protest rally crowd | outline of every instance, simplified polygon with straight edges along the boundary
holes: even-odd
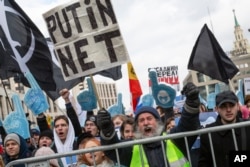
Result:
[[[71,2],[53,9],[43,15],[48,27],[51,40],[55,44],[53,53],[48,47],[48,43],[38,29],[15,2],[4,0],[0,5],[6,12],[1,12],[5,27],[1,25],[0,42],[1,64],[0,62],[1,79],[7,79],[11,76],[18,74],[24,85],[30,87],[25,96],[23,101],[36,118],[36,126],[31,127],[23,112],[22,105],[17,96],[12,96],[16,111],[9,112],[4,121],[0,120],[0,132],[2,139],[2,144],[0,148],[0,167],[8,166],[8,164],[31,157],[36,160],[39,156],[48,156],[69,153],[76,150],[92,149],[104,146],[121,145],[129,141],[136,141],[158,137],[159,138],[173,134],[178,134],[203,130],[214,127],[220,127],[249,120],[250,106],[250,95],[245,96],[245,104],[240,103],[238,96],[231,90],[218,92],[213,99],[215,104],[214,108],[208,108],[201,100],[199,89],[194,83],[190,82],[184,85],[181,94],[185,97],[183,105],[178,109],[173,105],[176,98],[176,90],[167,84],[158,84],[156,71],[149,71],[152,93],[136,97],[142,99],[141,103],[137,105],[132,114],[127,116],[124,112],[124,106],[114,107],[110,110],[96,105],[97,97],[93,90],[79,93],[77,100],[82,110],[86,112],[86,118],[84,123],[79,121],[78,115],[70,99],[70,89],[82,81],[83,77],[104,72],[103,75],[112,78],[106,70],[116,73],[121,70],[121,64],[128,63],[129,79],[137,79],[132,65],[123,41],[110,0],[92,2],[88,1]],[[250,125],[244,127],[214,132],[207,134],[198,134],[186,137],[173,138],[160,141],[152,141],[114,149],[84,153],[72,156],[48,159],[47,163],[52,167],[114,167],[118,166],[127,167],[190,167],[230,167],[230,151],[241,151],[250,150]],[[209,54],[214,55],[214,49],[219,49],[218,55],[224,53],[213,35],[205,24],[199,37],[202,45],[197,42],[192,53],[190,61],[202,54],[203,57],[193,63],[189,62],[188,69],[199,71],[201,62],[205,69],[202,74],[206,74],[212,78],[226,83],[239,71],[237,67],[230,64],[227,55],[223,54],[228,70],[232,73],[225,78],[213,77],[206,73],[208,65],[212,67],[211,74],[217,74],[225,66],[212,61],[208,63],[204,61]],[[53,127],[48,124],[45,112],[50,107],[44,94],[44,92],[54,101],[56,97],[52,98],[54,94],[63,97],[67,112],[53,118]],[[59,71],[63,70],[64,76],[57,76],[52,61],[54,52],[56,52],[62,69],[58,67]],[[205,123],[201,121],[203,113],[213,114],[213,120]],[[26,167],[27,163],[20,163],[12,166],[17,167]],[[58,83],[67,85],[65,79],[73,85],[58,87]],[[9,17],[9,10],[18,15]],[[44,162],[36,162],[35,166],[45,166],[38,164]],[[204,48],[208,49],[207,54],[203,53]],[[121,79],[120,75],[116,74],[116,79]],[[28,133],[24,132],[27,124]],[[24,125],[18,123],[24,120]],[[20,40],[14,38],[25,37]],[[88,82],[88,89],[92,89]],[[132,99],[132,103],[139,99]],[[40,73],[34,78],[36,72]],[[7,25],[7,20],[12,23]],[[11,61],[6,58],[12,57]],[[46,70],[41,69],[44,65]],[[136,84],[131,81],[130,85]],[[64,30],[65,26],[69,30]],[[217,69],[215,64],[219,64]]]
[[[194,84],[190,82],[183,87],[182,93],[186,98],[181,112],[174,109],[174,107],[166,108],[159,106],[155,107],[146,105],[138,106],[133,115],[118,114],[113,116],[104,108],[100,109],[95,115],[93,111],[88,111],[84,126],[85,127],[81,127],[78,117],[69,99],[69,89],[64,89],[59,92],[65,102],[67,114],[58,116],[54,120],[54,127],[50,128],[47,123],[45,114],[42,113],[37,116],[37,127],[30,129],[31,137],[25,140],[18,132],[6,134],[3,126],[0,127],[3,140],[3,148],[1,156],[1,167],[12,161],[25,158],[69,152],[73,150],[83,149],[118,143],[137,139],[141,139],[164,135],[189,131],[194,131],[202,128],[199,118],[199,114],[203,112],[209,112],[202,104],[199,98],[199,90]],[[188,142],[189,150],[186,149],[184,138],[180,138],[164,141],[164,151],[160,142],[155,142],[142,144],[143,151],[142,158],[140,152],[140,145],[136,145],[119,149],[120,166],[130,166],[135,167],[140,166],[161,167],[165,167],[164,158],[166,156],[168,166],[197,166],[201,167],[205,166],[209,167],[213,166],[212,161],[212,154],[207,134],[200,135],[200,145],[196,152],[192,152],[192,147],[198,136],[192,136],[188,137]],[[248,120],[249,116],[250,97],[246,96],[245,101],[245,105],[240,105],[238,98],[232,91],[224,91],[217,94],[215,98],[216,108],[218,115],[215,122],[206,125],[206,128],[239,122]],[[214,153],[217,166],[228,166],[228,155],[231,150],[235,150],[234,148],[232,132],[229,130],[225,131],[212,133]],[[107,151],[101,151],[76,155],[74,164],[79,167],[90,166],[117,166],[116,152],[112,149]],[[249,141],[250,137],[249,127],[244,127],[244,134],[241,128],[235,130],[237,143],[238,141],[239,150],[246,150],[250,149]],[[50,159],[49,162],[51,167],[65,167],[73,164],[68,164],[67,156],[62,158]],[[188,161],[187,150],[191,152],[191,162]],[[174,122],[177,116],[179,119],[178,123]],[[24,164],[13,166],[25,166]]]

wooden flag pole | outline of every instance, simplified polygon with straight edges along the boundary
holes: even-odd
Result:
[[[97,92],[95,83],[92,75],[90,75],[91,83],[93,87],[94,92],[96,96],[99,107],[99,109],[102,109],[103,107]]]
[[[228,79],[229,83],[230,90],[232,90],[235,94],[236,92],[230,79]]]
[[[3,86],[4,90],[7,100],[8,103],[12,111],[14,110],[10,101],[9,95],[8,95],[5,84],[2,80],[3,79],[0,79]]]

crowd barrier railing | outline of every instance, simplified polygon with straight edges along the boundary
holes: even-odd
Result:
[[[219,126],[208,128],[204,128],[193,131],[177,133],[173,134],[168,134],[164,136],[158,136],[149,138],[141,139],[130,141],[123,142],[115,144],[96,147],[78,150],[73,151],[65,153],[59,153],[48,156],[43,156],[27,158],[13,161],[7,164],[6,167],[10,167],[14,165],[23,164],[27,167],[44,167],[48,165],[50,159],[54,159],[71,156],[87,153],[92,153],[92,154],[97,151],[113,150],[116,151],[117,161],[117,166],[121,166],[120,162],[120,158],[118,153],[118,149],[126,147],[154,142],[161,141],[163,147],[163,142],[164,140],[180,138],[184,138],[186,146],[186,148],[189,148],[187,140],[187,137],[191,136],[204,134],[208,134],[211,148],[214,167],[216,167],[216,164],[213,150],[213,146],[212,142],[211,133],[219,131],[227,130],[231,130],[232,131],[235,150],[238,151],[238,146],[236,141],[235,130],[235,129],[247,126],[250,126],[250,121],[246,121],[244,122],[236,123],[227,125]],[[189,162],[191,162],[190,153],[190,149],[187,153]],[[165,166],[168,167],[167,161],[165,160],[164,159]],[[164,147],[161,148],[165,151]],[[72,167],[74,166],[73,164]]]

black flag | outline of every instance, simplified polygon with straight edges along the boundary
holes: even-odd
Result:
[[[41,88],[46,91],[56,89],[56,84],[53,79],[53,70],[51,62],[51,57],[50,52],[45,39],[42,34],[36,26],[20,7],[16,3],[14,0],[2,0],[0,3],[0,19],[0,55],[1,59],[0,68],[0,75],[2,79],[6,79],[12,77],[16,75],[20,76],[22,82],[25,86],[29,86],[29,84],[25,77],[23,77],[23,73],[30,71],[38,83]]]
[[[225,53],[217,41],[213,34],[209,29],[206,24],[205,24],[202,29],[196,42],[193,48],[189,61],[188,65],[188,69],[197,71],[210,77],[228,84],[228,80],[233,78],[238,72],[239,70],[231,60]]]

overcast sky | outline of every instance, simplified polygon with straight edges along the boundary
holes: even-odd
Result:
[[[229,51],[233,49],[234,33],[234,18],[232,10],[235,8],[236,16],[246,38],[249,40],[250,32],[246,31],[250,28],[250,0],[112,0],[113,5],[119,25],[122,34],[131,60],[140,83],[144,94],[149,93],[148,84],[148,74],[147,69],[150,67],[160,67],[177,65],[179,68],[179,81],[182,82],[188,72],[187,67],[188,61],[193,47],[202,27],[206,23],[211,31],[213,31],[216,38],[225,51]],[[69,2],[69,0],[15,0],[40,29],[45,36],[48,36],[47,28],[43,19],[42,14],[59,5]],[[130,108],[130,100],[127,69],[126,63],[122,66],[123,78],[116,81],[118,93],[122,93],[123,103],[127,109]],[[98,76],[93,78],[96,81],[115,82],[113,80]]]

